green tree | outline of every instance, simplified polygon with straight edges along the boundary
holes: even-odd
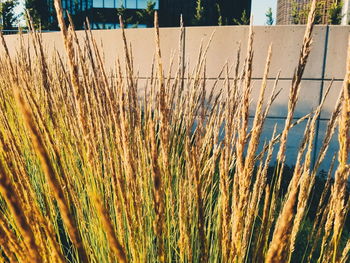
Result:
[[[273,17],[272,8],[270,7],[265,14],[266,18],[266,24],[269,25],[273,25],[274,21]]]
[[[14,24],[15,24],[18,18],[18,15],[15,14],[14,10],[17,5],[18,5],[18,1],[16,0],[6,0],[1,2],[0,10],[1,24],[1,29],[7,30],[12,29],[14,28]]]
[[[336,25],[341,23],[343,2],[341,1],[334,1],[327,10],[327,2],[323,0],[322,1],[318,1],[316,5],[315,24],[331,24]],[[292,8],[291,14],[292,18],[292,24],[305,24],[307,21],[308,15],[311,7],[311,3],[305,4],[298,4],[295,0],[291,2]]]
[[[305,24],[307,21],[308,15],[311,7],[311,3],[305,4],[301,4],[299,3],[295,0],[291,1],[291,8],[292,24]],[[322,13],[321,15],[322,10],[324,10],[325,1],[319,1],[316,3],[315,24],[319,24],[322,23]]]
[[[120,8],[117,8],[117,15],[121,17],[123,21],[125,27],[126,27],[130,24],[133,24],[133,18],[132,16],[128,16],[127,11],[127,10],[122,3],[120,6]]]
[[[340,2],[336,2],[332,3],[328,12],[328,23],[333,25],[337,25],[341,24],[341,21],[343,17],[342,11],[343,5],[343,1],[338,1]]]
[[[247,15],[246,10],[243,10],[242,14],[240,19],[236,19],[236,18],[233,19],[233,23],[236,25],[249,25],[250,23],[250,19]]]
[[[292,24],[299,24],[300,20],[300,12],[298,4],[296,1],[292,1],[291,4],[291,12]]]
[[[222,17],[220,5],[217,3],[216,4],[218,15],[218,25],[221,26],[223,25],[223,19]]]
[[[26,0],[25,3],[25,8],[26,12],[28,12],[30,16],[33,21],[35,27],[40,27],[43,29],[52,29],[52,23],[50,23],[50,19],[51,15],[49,7],[47,1],[39,0]]]
[[[196,8],[194,17],[193,22],[194,25],[203,25],[204,23],[204,8],[202,0],[197,0],[196,4]]]
[[[144,24],[148,27],[152,27],[154,23],[154,15],[156,2],[152,0],[148,0],[146,9],[141,10],[136,12],[137,18],[136,24]]]

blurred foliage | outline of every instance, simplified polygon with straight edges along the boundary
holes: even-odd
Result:
[[[269,25],[273,25],[274,21],[273,17],[272,8],[270,7],[265,14],[266,18],[266,24]]]
[[[25,12],[27,12],[31,18],[35,27],[35,28],[48,29],[52,29],[53,27],[53,21],[50,22],[50,17],[53,17],[54,14],[50,12],[50,10],[47,1],[37,0],[26,0],[25,3]]]
[[[0,25],[1,29],[5,30],[9,30],[14,28],[16,23],[18,19],[18,15],[16,15],[14,10],[18,4],[18,0],[4,0],[6,1],[1,1],[0,6],[0,19],[1,17]]]
[[[233,21],[234,24],[237,25],[249,25],[250,23],[250,19],[247,14],[246,10],[243,10],[241,18],[239,19],[234,18]]]
[[[343,17],[342,13],[343,1],[336,1],[332,3],[327,8],[328,1],[322,0],[321,1],[317,1],[316,12],[315,24],[326,24],[337,25],[341,24],[342,17]],[[311,3],[303,4],[297,2],[297,1],[293,0],[291,4],[291,8],[292,24],[305,24],[307,21],[308,15],[311,7]]]

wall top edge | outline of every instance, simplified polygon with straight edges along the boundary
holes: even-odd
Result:
[[[246,29],[250,26],[243,25],[245,26],[239,25],[235,26],[230,25],[226,26],[200,26],[183,27],[192,30],[201,30],[216,29],[220,30],[225,29]],[[273,30],[284,29],[294,29],[292,28],[298,29],[305,28],[305,25],[276,25],[270,26],[258,25],[253,27],[253,29],[262,29],[266,30],[269,29]],[[348,31],[350,34],[350,25],[327,25],[332,29],[338,29],[342,31]],[[126,32],[131,31],[129,32],[136,31],[154,31],[154,28],[126,28]],[[94,32],[99,33],[114,32],[118,32],[122,29],[100,29],[98,30],[91,30]],[[175,31],[179,31],[181,27],[160,27],[160,31],[166,30]],[[322,30],[328,27],[326,25],[315,25],[315,29]],[[42,35],[55,34],[60,34],[60,31],[54,31],[50,32],[43,32]],[[20,36],[17,34],[10,35],[5,35],[4,37],[9,39]],[[78,30],[75,32],[82,32],[85,30]]]

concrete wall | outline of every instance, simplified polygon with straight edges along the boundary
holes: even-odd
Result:
[[[333,109],[342,85],[342,81],[345,74],[345,66],[348,38],[350,31],[350,26],[316,26],[313,35],[313,42],[312,49],[303,79],[301,92],[295,115],[296,119],[308,113],[318,105],[324,92],[333,78],[333,85],[318,123],[316,148],[319,149],[327,126],[327,122]],[[254,28],[254,51],[252,108],[254,108],[263,73],[269,43],[273,43],[273,52],[268,84],[268,89],[271,90],[277,73],[281,70],[279,86],[283,91],[274,103],[265,126],[262,140],[270,138],[274,125],[277,124],[277,131],[282,131],[287,111],[288,94],[294,69],[296,67],[304,33],[306,26],[274,26],[270,27],[258,26]],[[230,65],[235,63],[237,49],[241,44],[243,59],[245,55],[248,32],[248,27],[242,26],[227,26],[223,27],[193,27],[185,28],[185,38],[183,43],[179,43],[180,30],[176,28],[160,28],[162,54],[166,72],[167,72],[172,54],[175,54],[175,66],[177,61],[179,46],[183,47],[185,60],[191,70],[195,65],[201,43],[205,46],[214,32],[207,56],[207,82],[209,86],[213,84],[223,66],[227,61]],[[134,65],[139,73],[141,83],[150,76],[151,66],[155,50],[154,29],[127,29],[127,38],[133,47]],[[111,70],[117,56],[123,58],[123,46],[120,30],[102,30],[93,32],[98,43],[102,43],[106,65]],[[292,129],[292,135],[288,141],[287,154],[287,163],[291,164],[295,161],[298,147],[305,127],[305,122]],[[44,45],[48,51],[52,52],[56,49],[63,54],[63,44],[60,32],[43,34]],[[321,168],[327,169],[330,163],[331,157],[338,148],[336,136],[330,146],[330,152]],[[18,44],[19,35],[9,35],[5,38],[13,54]],[[79,37],[83,37],[83,32],[78,32]]]

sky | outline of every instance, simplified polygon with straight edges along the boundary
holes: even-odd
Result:
[[[265,14],[269,7],[271,7],[275,19],[276,14],[277,2],[277,0],[252,0],[252,12],[254,21],[254,25],[265,25],[266,21],[266,17]],[[18,14],[23,12],[24,0],[20,0],[19,3],[20,3],[16,10]]]
[[[24,0],[19,0],[19,5],[16,7],[15,12],[18,14],[22,14],[24,10]],[[24,22],[22,20],[24,19],[20,18],[20,21],[19,21],[21,25],[24,25]]]
[[[254,25],[265,25],[266,23],[266,18],[265,14],[269,7],[271,7],[274,18],[275,21],[276,19],[276,14],[277,4],[277,0],[252,0],[252,7],[253,21]]]

